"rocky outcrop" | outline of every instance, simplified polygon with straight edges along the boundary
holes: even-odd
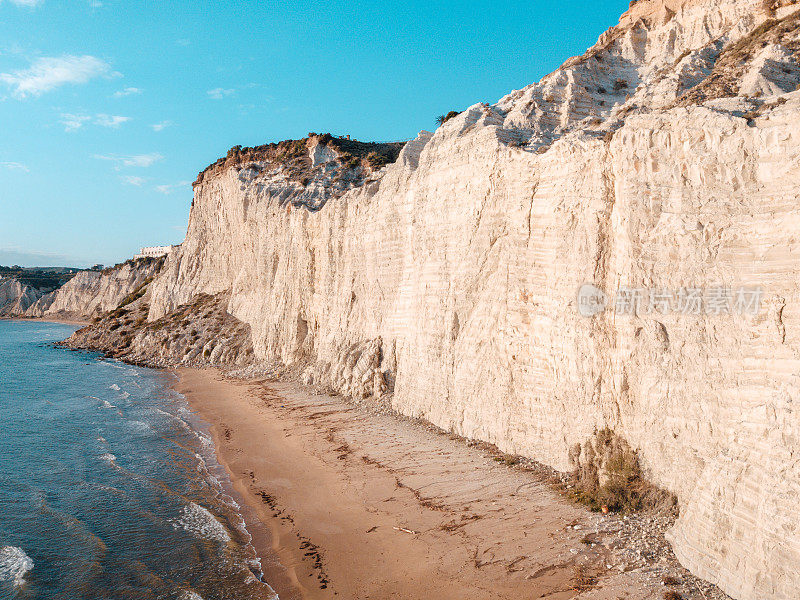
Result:
[[[129,362],[152,367],[183,366],[203,367],[208,366],[235,368],[253,365],[254,358],[249,326],[231,316],[226,309],[229,299],[227,294],[212,296],[200,294],[190,303],[155,321],[147,322],[150,297],[149,291],[145,289],[141,296],[96,319],[94,323],[76,332],[63,344],[70,348],[102,351],[108,355]]]
[[[58,289],[42,296],[24,311],[23,316],[62,319],[88,320],[115,309],[129,296],[151,281],[163,264],[163,258],[140,258],[100,271],[82,271]]]
[[[575,449],[609,428],[636,453],[644,476],[677,496],[682,513],[672,533],[674,548],[684,565],[740,599],[794,599],[800,586],[800,421],[798,417],[800,354],[800,248],[795,241],[800,182],[799,4],[756,0],[640,0],[591,49],[537,83],[511,93],[494,105],[477,104],[406,145],[394,164],[374,169],[310,138],[284,152],[238,149],[198,177],[186,241],[150,287],[148,327],[191,305],[200,294],[226,298],[228,313],[249,327],[255,359],[294,365],[306,381],[358,398],[387,395],[396,409],[462,435],[491,442],[506,452],[534,457],[562,471],[575,468]],[[630,315],[607,310],[587,319],[578,313],[575,292],[588,281],[611,298],[619,288],[671,290],[743,285],[762,287],[761,310],[754,314],[681,314],[635,307]]]
[[[282,206],[290,203],[296,208],[303,207],[313,211],[321,209],[328,199],[340,196],[348,190],[357,187],[374,178],[375,174],[384,166],[395,161],[402,148],[403,143],[366,143],[325,134],[319,135],[311,133],[307,139],[291,140],[250,148],[235,147],[199,174],[193,186],[197,186],[229,170],[235,171],[244,180],[258,180],[260,184],[269,187],[260,191],[277,196]],[[269,171],[265,174],[261,172],[265,169]]]

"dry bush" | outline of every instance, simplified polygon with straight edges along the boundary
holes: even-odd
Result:
[[[586,572],[584,567],[579,565],[575,567],[574,578],[575,576],[575,582],[573,585],[573,590],[578,591],[584,591],[592,589],[597,584],[597,579]]]
[[[437,124],[442,125],[451,119],[459,115],[461,113],[458,111],[450,111],[443,115],[439,115],[436,119]]]
[[[501,462],[508,466],[513,466],[519,463],[519,458],[515,456],[507,454],[503,454],[500,456],[494,457],[495,462]]]
[[[677,505],[677,500],[672,494],[660,489],[646,481],[641,471],[637,454],[624,439],[615,434],[609,427],[596,432],[583,446],[577,443],[570,453],[570,460],[574,468],[572,477],[573,483],[573,497],[593,510],[604,510],[623,512],[632,512],[646,510],[673,510]]]

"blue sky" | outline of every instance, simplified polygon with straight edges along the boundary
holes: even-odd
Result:
[[[617,22],[628,1],[490,2],[357,2],[248,2],[101,0],[0,0],[0,264],[61,265],[113,264],[131,256],[139,246],[179,243],[184,237],[195,175],[234,145],[252,145],[304,136],[310,131],[349,134],[361,140],[404,140],[435,126],[435,116],[482,101],[494,102],[507,92],[534,82],[595,42],[600,33]]]

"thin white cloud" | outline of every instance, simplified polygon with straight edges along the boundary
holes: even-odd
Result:
[[[131,118],[123,116],[102,114],[98,114],[94,116],[68,113],[61,114],[61,122],[65,127],[65,131],[69,132],[78,130],[86,124],[92,124],[103,127],[112,128],[118,128],[121,124],[131,120]]]
[[[92,116],[86,115],[80,115],[65,113],[61,115],[61,122],[65,127],[65,131],[69,132],[80,129],[86,122],[91,121]]]
[[[135,186],[139,187],[143,185],[147,180],[146,178],[137,176],[124,176],[120,178],[126,184]]]
[[[11,0],[12,3],[18,6],[29,7],[34,7],[41,4],[42,0]]]
[[[191,43],[190,39],[183,38],[181,39],[176,40],[176,45],[185,47],[190,45]]]
[[[0,162],[0,166],[6,169],[15,170],[20,170],[25,172],[29,172],[29,168],[25,165],[21,163],[12,161],[6,161]]]
[[[31,96],[38,96],[66,84],[83,84],[98,76],[111,75],[111,67],[107,62],[92,56],[86,55],[82,56],[64,55],[59,57],[42,57],[33,61],[30,68],[9,73],[0,73],[0,81],[11,87],[15,96],[21,99]]]
[[[118,91],[113,94],[113,97],[118,98],[133,95],[140,95],[144,91],[139,88],[133,87],[127,87],[122,90]]]
[[[116,163],[118,168],[121,166],[128,167],[141,167],[146,168],[163,159],[165,157],[159,153],[151,153],[147,154],[122,156],[116,155],[94,155],[95,159],[110,161]]]
[[[166,120],[155,124],[152,124],[151,127],[155,132],[159,132],[170,126],[174,125],[174,122],[170,120]]]
[[[156,186],[156,190],[161,193],[166,195],[170,194],[179,189],[188,187],[192,183],[189,181],[181,181],[176,184],[168,184],[160,185]]]
[[[220,100],[227,96],[233,95],[236,91],[233,89],[216,88],[211,90],[207,91],[207,95],[212,99],[216,100]]]
[[[131,120],[130,117],[113,115],[102,114],[98,114],[95,119],[94,123],[98,125],[103,127],[114,128],[118,128],[120,124],[124,123]]]

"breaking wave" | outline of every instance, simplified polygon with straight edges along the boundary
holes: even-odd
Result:
[[[231,541],[230,537],[224,526],[206,509],[194,503],[191,503],[182,509],[180,517],[171,523],[177,528],[181,528],[199,537],[223,543]]]
[[[21,586],[24,582],[24,577],[34,566],[32,559],[20,548],[12,546],[5,546],[0,551],[0,581],[12,581],[15,586]]]

